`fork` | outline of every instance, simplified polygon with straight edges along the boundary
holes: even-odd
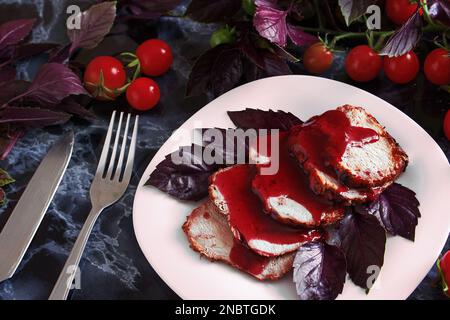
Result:
[[[66,300],[72,285],[73,281],[78,271],[78,266],[82,255],[94,225],[101,212],[106,208],[117,202],[124,194],[129,184],[131,178],[135,152],[137,136],[139,116],[136,116],[132,136],[128,148],[128,154],[125,166],[124,163],[125,154],[128,143],[128,137],[131,115],[128,113],[122,140],[119,157],[117,158],[124,114],[123,111],[120,115],[116,131],[112,152],[110,150],[115,123],[116,111],[114,111],[112,115],[96,173],[91,186],[90,193],[92,208],[68,258],[51,293],[49,300]]]

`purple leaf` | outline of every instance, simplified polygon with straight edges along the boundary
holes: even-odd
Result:
[[[58,44],[48,43],[28,43],[16,47],[13,54],[13,60],[19,60],[28,58],[48,51],[55,48]]]
[[[263,55],[264,63],[264,68],[263,68],[269,76],[276,76],[283,75],[292,74],[292,72],[289,67],[287,63],[284,59],[277,55],[272,53],[269,51],[264,51]]]
[[[348,26],[355,20],[366,13],[368,6],[375,4],[379,0],[339,0],[339,5],[341,9],[342,14],[345,19],[347,26]]]
[[[1,126],[0,127],[0,160],[5,160],[8,155],[16,143],[22,135],[23,135],[24,131],[22,128],[18,128],[14,126],[8,125],[3,125]]]
[[[355,211],[351,214],[347,214],[340,223],[338,231],[341,242],[341,248],[344,252],[347,263],[347,270],[353,282],[362,288],[369,289],[373,283],[369,283],[370,278],[374,280],[373,275],[380,270],[383,265],[386,239],[386,235],[385,231],[375,216],[365,213],[359,213]]]
[[[415,229],[418,223],[418,219],[420,216],[420,212],[418,208],[420,204],[413,191],[399,184],[394,183],[381,194],[379,198],[365,207],[368,213],[375,215],[386,230],[388,232],[393,235],[399,235],[414,242],[415,234]]]
[[[215,96],[219,96],[224,93],[232,89],[238,83],[242,76],[243,70],[240,50],[234,48],[222,51],[220,55],[217,57],[216,62],[213,66],[212,70],[211,79],[211,89],[214,95]]]
[[[30,100],[36,101],[43,106],[49,105],[49,106],[58,104],[60,102],[66,97],[70,95],[87,94],[86,90],[83,87],[79,78],[65,65],[56,63],[49,63],[43,65],[30,86],[23,94],[13,99],[14,100],[25,97]]]
[[[448,27],[450,27],[450,2],[447,0],[428,0],[427,3],[429,14],[429,15],[432,19],[440,22]]]
[[[13,45],[18,43],[26,37],[31,31],[35,22],[35,19],[22,19],[10,21],[0,25],[0,51],[8,46]]]
[[[294,261],[294,276],[293,276],[297,291],[300,300],[333,300],[342,292],[345,281],[346,271],[346,261],[343,252],[337,247],[321,242],[314,242],[303,245],[299,248]]]
[[[36,108],[18,107],[9,107],[7,106],[0,111],[0,124],[12,124],[10,123],[26,126],[41,127],[45,126],[61,124],[66,122],[70,119],[70,115],[65,113],[57,112],[45,109]]]
[[[16,70],[14,67],[10,66],[3,67],[5,68],[0,69],[0,83],[14,80],[16,76]],[[2,96],[2,93],[0,93],[0,96]]]
[[[128,3],[123,6],[131,13],[121,18],[121,20],[136,19],[157,19],[162,15],[176,8],[182,1],[180,0],[153,0],[149,1],[137,0],[132,0]]]
[[[187,9],[186,14],[191,18],[196,21],[208,23],[213,22],[223,21],[231,17],[237,13],[241,7],[242,0],[213,0],[215,1],[207,0],[192,0]]]
[[[284,131],[288,131],[292,127],[304,123],[301,120],[291,113],[286,112],[281,110],[277,111],[270,110],[266,111],[258,109],[251,109],[247,108],[247,109],[240,111],[228,111],[228,115],[237,128],[246,129],[278,129]]]
[[[318,38],[305,32],[299,28],[289,24],[288,23],[287,28],[288,34],[293,43],[298,46],[308,46],[313,44],[319,41]]]
[[[146,184],[157,187],[160,190],[176,198],[183,200],[190,200],[197,201],[207,196],[209,183],[209,176],[218,169],[217,165],[209,165],[204,162],[202,156],[203,147],[197,145],[193,145],[188,147],[182,147],[178,152],[183,162],[179,163],[175,163],[172,159],[172,154],[167,155],[165,159],[157,165],[155,170],[151,174],[149,179]]]
[[[15,97],[21,95],[27,90],[30,85],[30,83],[26,81],[20,80],[10,80],[12,81],[0,83],[0,106],[4,105]]]
[[[286,19],[287,15],[287,11],[280,10],[266,5],[257,5],[255,14],[253,20],[254,26],[255,28],[261,36],[278,45],[282,47],[286,46],[287,30]]]
[[[55,48],[50,53],[49,59],[48,62],[53,63],[51,62],[66,64],[71,54],[70,50],[72,45],[71,43],[68,44],[59,46]]]
[[[80,117],[87,120],[92,121],[96,120],[97,118],[95,114],[86,108],[69,97],[68,99],[65,99],[53,109],[58,110],[66,112]]]
[[[235,47],[227,45],[220,45],[207,51],[201,55],[194,65],[190,74],[187,86],[187,95],[197,95],[205,93],[205,91],[211,91],[217,95],[233,88],[238,82],[242,74],[242,64],[240,51]]]
[[[399,29],[390,37],[385,46],[381,51],[379,55],[386,55],[390,57],[394,57],[402,55],[408,52],[413,49],[419,41],[421,37],[422,33],[422,19],[417,9],[416,13],[411,16],[400,29]]]
[[[104,37],[110,30],[114,22],[116,15],[116,2],[104,2],[92,6],[87,10],[81,13],[81,25],[80,29],[76,29],[68,30],[68,36],[72,43],[69,53],[73,53],[77,48],[85,48],[90,49],[95,47],[102,41]]]

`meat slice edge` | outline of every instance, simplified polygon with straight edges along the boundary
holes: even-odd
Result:
[[[283,276],[292,269],[295,253],[291,253],[276,257],[265,257],[259,256],[251,250],[235,239],[229,227],[226,217],[218,211],[216,206],[210,201],[206,201],[201,205],[193,210],[183,225],[183,229],[193,250],[198,252],[203,256],[213,261],[220,261],[230,265],[260,280],[277,280]],[[244,254],[248,261],[243,262],[242,259],[233,259],[233,252],[237,252],[242,256]]]

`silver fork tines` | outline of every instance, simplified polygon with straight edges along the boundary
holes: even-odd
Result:
[[[107,207],[115,203],[122,197],[126,190],[131,179],[135,153],[137,138],[139,115],[135,118],[133,131],[130,140],[129,135],[131,117],[128,113],[124,129],[122,133],[124,113],[120,113],[119,120],[116,127],[115,124],[116,112],[115,110],[112,115],[102,151],[94,179],[92,183],[90,192],[92,208],[70,254],[49,298],[51,300],[61,300],[66,299],[78,270],[78,265],[92,229],[100,213]],[[124,166],[126,149],[128,149],[127,159]],[[113,144],[111,144],[115,126],[115,135]],[[120,144],[120,152],[118,158],[117,157]]]

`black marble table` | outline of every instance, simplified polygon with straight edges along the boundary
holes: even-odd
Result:
[[[157,23],[148,23],[131,28],[128,33],[132,37],[117,35],[107,38],[101,46],[92,52],[82,52],[77,59],[86,59],[99,54],[113,54],[124,49],[133,50],[137,41],[156,36],[169,41],[174,51],[175,60],[172,70],[165,75],[156,79],[162,90],[162,100],[157,108],[141,115],[137,157],[131,186],[122,200],[102,214],[93,231],[81,262],[82,289],[72,292],[71,299],[178,299],[177,295],[162,281],[149,264],[138,247],[132,225],[132,205],[137,183],[150,160],[159,148],[184,121],[208,102],[211,97],[184,98],[186,81],[194,58],[208,46],[209,36],[214,26],[198,24],[185,19],[163,18]],[[0,166],[8,170],[17,182],[7,188],[9,203],[0,210],[0,229],[2,228],[30,178],[50,146],[67,131],[74,130],[76,139],[73,156],[52,204],[14,277],[0,284],[0,299],[46,299],[52,288],[90,209],[89,190],[112,108],[124,109],[126,104],[122,99],[113,104],[93,104],[91,107],[99,119],[91,123],[84,120],[74,119],[64,126],[30,130],[19,142],[7,159],[0,162]],[[354,84],[342,72],[342,57],[338,57],[327,77],[350,83],[381,97],[407,114],[423,127],[436,140],[450,160],[450,142],[443,136],[442,125],[443,114],[449,107],[448,95],[426,82],[422,73],[414,83],[400,86],[388,82],[382,77],[368,84]],[[39,23],[32,36],[32,41],[65,43],[65,10],[69,1],[24,0],[20,1],[2,0],[0,4],[0,23],[13,18],[39,17]],[[412,294],[409,299],[445,299],[440,289],[433,284],[438,272],[434,266],[427,276]],[[17,76],[24,79],[31,79],[46,57],[38,57],[29,62],[20,63]],[[76,1],[83,9],[95,1]],[[305,73],[301,66],[293,66],[295,73]],[[447,241],[446,250],[450,249],[450,241]]]

